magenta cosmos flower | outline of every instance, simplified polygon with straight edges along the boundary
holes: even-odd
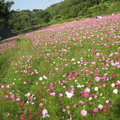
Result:
[[[89,93],[87,92],[83,92],[82,95],[84,97],[88,97],[89,95]]]

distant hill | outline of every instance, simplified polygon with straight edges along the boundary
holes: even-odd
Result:
[[[108,13],[116,12],[120,11],[120,4],[119,0],[63,0],[65,1],[52,5],[46,9],[51,15],[52,17],[52,19],[60,21],[61,20],[72,18],[81,17],[79,18],[86,17],[93,17],[99,15],[110,14]]]
[[[0,23],[3,23],[2,27],[3,26],[5,26],[4,23],[7,24],[7,28],[8,27],[13,31],[11,32],[22,34],[20,33],[27,32],[33,30],[40,29],[38,28],[49,26],[49,25],[67,21],[72,20],[78,20],[82,18],[93,17],[100,16],[108,14],[116,13],[120,11],[120,1],[118,0],[65,0],[61,2],[56,4],[51,5],[51,6],[44,10],[38,9],[33,9],[33,11],[28,10],[14,11],[9,12],[9,18],[8,20],[2,18],[1,20],[0,18]],[[2,4],[0,1],[0,5],[4,4],[4,1]],[[8,18],[8,17],[7,15],[6,18]],[[6,4],[7,6],[7,3]]]

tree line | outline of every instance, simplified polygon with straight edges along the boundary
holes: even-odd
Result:
[[[32,29],[43,26],[54,23],[61,21],[66,20],[73,18],[79,18],[77,19],[88,17],[94,17],[98,15],[108,14],[113,12],[117,12],[120,11],[120,4],[119,0],[65,0],[59,3],[55,4],[52,5],[44,10],[40,9],[33,9],[32,11],[28,10],[14,10],[10,11],[11,6],[15,3],[12,1],[5,2],[5,0],[1,0],[0,3],[0,27],[9,27],[12,31],[17,32],[25,30]]]

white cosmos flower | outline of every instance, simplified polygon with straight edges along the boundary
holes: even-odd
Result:
[[[75,59],[73,57],[71,61],[75,61]]]
[[[115,87],[115,84],[113,83],[110,85],[113,87]]]
[[[119,93],[118,92],[118,89],[114,89],[113,92],[115,94]]]
[[[81,85],[81,87],[84,87],[84,85]]]
[[[103,107],[100,103],[100,105],[98,105],[98,107],[101,111],[103,108]]]
[[[74,81],[77,82],[77,80]]]
[[[67,76],[65,75],[61,76],[63,77]]]
[[[84,85],[82,85],[78,84],[77,87],[80,88],[84,87]]]
[[[67,95],[67,98],[70,98],[75,94],[67,91],[65,94]]]
[[[28,104],[29,104],[29,101],[25,102]]]
[[[43,77],[44,79],[48,79],[47,78],[44,74]]]
[[[97,91],[98,91],[98,87],[95,87],[94,90]]]
[[[106,100],[106,103],[109,103],[109,100]]]
[[[92,97],[89,97],[89,100],[92,100]]]
[[[44,78],[40,77],[39,80],[42,80]]]
[[[79,88],[81,88],[81,85],[79,84],[76,86]]]
[[[42,116],[42,118],[49,117],[49,114],[46,114]]]

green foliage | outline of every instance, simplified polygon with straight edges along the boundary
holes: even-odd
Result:
[[[0,22],[2,26],[9,26],[12,30],[14,32],[20,32],[18,33],[26,32],[30,30],[35,30],[40,28],[38,27],[44,27],[48,25],[55,24],[59,22],[70,21],[73,19],[77,19],[76,20],[83,18],[90,17],[95,17],[99,15],[103,15],[108,14],[115,13],[120,11],[120,4],[119,0],[65,0],[59,3],[55,4],[52,5],[45,10],[39,9],[33,9],[32,11],[28,10],[14,11],[10,11],[10,8],[13,3],[14,2],[6,2],[3,0],[1,1],[0,2],[0,15],[2,15],[2,17],[0,17]]]
[[[113,2],[108,10],[110,13],[114,12],[112,13],[116,12],[119,12],[120,10],[120,2]]]
[[[105,10],[108,10],[110,6],[110,3],[104,2],[106,3],[100,3],[99,5],[95,5],[92,7],[88,8],[87,13],[88,16],[90,17],[94,17],[98,15],[103,15],[105,12]]]
[[[48,11],[46,11],[39,9],[34,9],[33,11],[27,10],[17,11],[13,11],[11,15],[11,17],[9,21],[9,25],[12,29],[14,31],[18,31],[25,30],[29,28],[33,28],[32,27],[37,25],[41,26],[42,24],[47,23],[50,21],[51,17]]]
[[[15,3],[12,1],[7,1],[5,4],[5,0],[1,0],[0,3],[0,27],[8,26],[8,21],[10,17],[11,13],[10,10],[11,6]]]

